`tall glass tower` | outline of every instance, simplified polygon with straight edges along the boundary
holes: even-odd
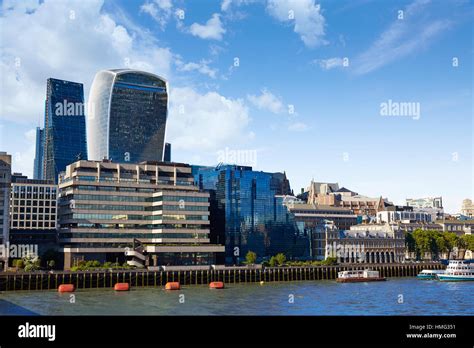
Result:
[[[36,131],[36,139],[35,150],[34,167],[33,178],[36,179],[43,179],[43,172],[44,150],[44,130],[37,126]]]
[[[163,161],[165,132],[168,109],[168,85],[166,80],[148,72],[126,69],[100,70],[95,77],[90,92],[89,101],[90,111],[87,122],[89,158],[95,160],[101,160],[105,158],[118,162],[127,162],[136,163],[144,161]]]
[[[58,174],[66,169],[66,166],[80,159],[87,159],[86,130],[83,84],[64,80],[49,78],[47,81],[47,91],[45,107],[45,115],[44,138],[43,179],[52,180],[56,183],[58,182]]]

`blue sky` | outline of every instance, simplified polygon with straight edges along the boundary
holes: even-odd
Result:
[[[473,198],[473,126],[472,117],[473,5],[467,1],[376,1],[252,0],[196,1],[163,0],[117,1],[86,0],[82,1],[3,1],[0,19],[1,32],[0,149],[13,154],[15,170],[31,175],[34,155],[34,127],[42,125],[46,78],[55,77],[84,83],[86,98],[95,73],[100,69],[130,67],[150,71],[168,78],[171,89],[167,140],[173,144],[173,160],[196,164],[214,165],[222,159],[222,153],[241,153],[238,162],[265,171],[286,171],[295,191],[307,186],[311,180],[336,182],[367,196],[382,196],[400,204],[408,197],[442,196],[447,212],[458,212],[463,198]],[[416,103],[420,108],[420,116],[381,116],[380,105],[389,100],[398,103]],[[240,66],[233,66],[237,57]]]

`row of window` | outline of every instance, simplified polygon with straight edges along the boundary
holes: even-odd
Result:
[[[12,203],[13,206],[56,206],[56,200],[13,200]]]
[[[155,189],[149,188],[134,188],[126,187],[104,186],[97,186],[83,185],[79,185],[78,184],[77,189],[81,190],[92,191],[107,191],[128,192],[135,192],[146,193],[150,193],[155,191]]]
[[[49,215],[35,214],[12,214],[12,220],[56,220],[56,216],[47,214]]]
[[[187,215],[181,214],[165,215],[159,216],[161,215],[148,215],[150,216],[127,214],[96,214],[75,213],[71,214],[65,214],[60,217],[65,220],[70,219],[90,219],[113,220],[208,220],[208,215]]]
[[[53,221],[12,221],[11,223],[12,228],[55,228],[57,222]]]
[[[157,234],[153,233],[91,233],[75,232],[73,233],[60,233],[60,238],[123,238],[138,238],[136,239],[145,238],[151,239],[164,238],[194,238],[194,239],[207,237],[205,233],[161,233]]]
[[[15,213],[38,213],[43,214],[41,213],[50,214],[56,214],[56,207],[49,208],[35,207],[21,207],[15,206],[13,207],[12,208],[12,212]]]
[[[82,228],[105,229],[135,229],[140,230],[163,229],[207,229],[206,225],[186,224],[161,224],[157,225],[145,224],[127,224],[119,223],[115,224],[93,223],[85,223],[75,223],[61,224],[61,228]]]

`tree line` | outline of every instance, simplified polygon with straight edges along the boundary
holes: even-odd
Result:
[[[453,232],[442,232],[434,230],[428,230],[416,229],[414,232],[405,234],[405,242],[408,252],[415,254],[417,260],[421,259],[425,259],[427,255],[432,260],[439,260],[445,253],[448,259],[455,248],[458,250],[458,254],[464,255],[465,250],[474,250],[474,235],[466,234],[459,236]]]

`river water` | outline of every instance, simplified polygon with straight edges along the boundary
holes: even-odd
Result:
[[[340,284],[330,280],[289,282],[257,284],[228,284],[224,290],[211,290],[206,286],[185,286],[179,291],[166,291],[160,288],[133,288],[128,292],[115,292],[111,289],[90,289],[78,290],[74,293],[75,303],[69,294],[61,294],[54,291],[24,291],[0,293],[0,315],[474,315],[474,282],[441,282],[433,280],[421,280],[414,278],[390,278],[386,282],[354,283]]]

